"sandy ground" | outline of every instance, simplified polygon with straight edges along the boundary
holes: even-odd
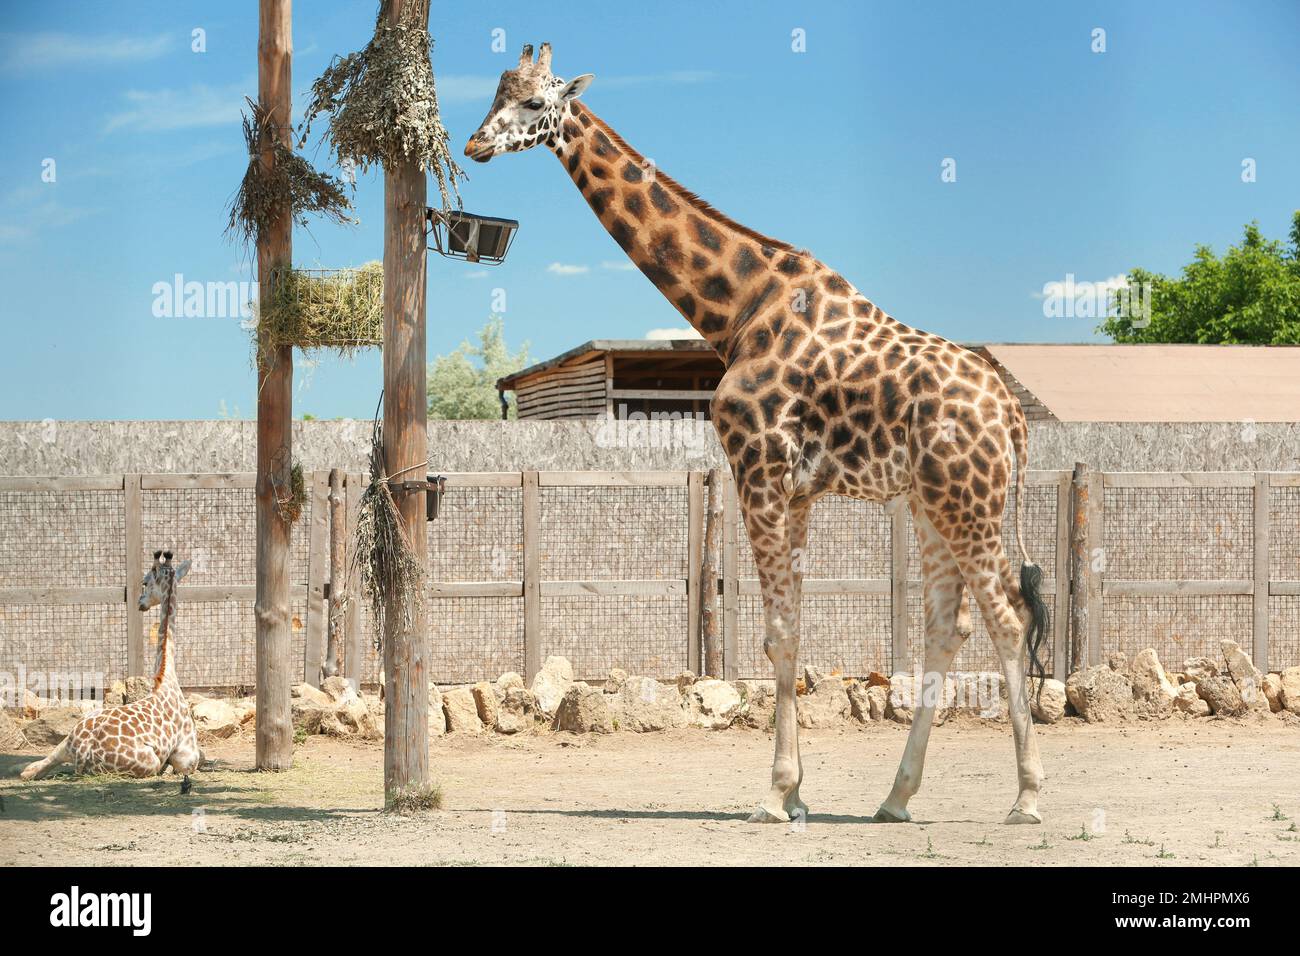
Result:
[[[210,742],[205,749],[214,762],[185,797],[172,776],[143,781],[62,776],[24,784],[15,775],[35,754],[0,754],[0,865],[138,865],[142,864],[651,865],[953,865],[967,863],[1070,865],[1300,865],[1300,728],[1274,720],[1264,726],[1209,719],[1105,728],[1072,722],[1037,728],[1046,774],[1041,828],[999,825],[1016,794],[1013,749],[1009,727],[951,722],[933,733],[923,790],[911,802],[913,825],[874,825],[869,819],[891,784],[907,729],[893,723],[802,733],[805,768],[803,795],[812,810],[805,826],[748,824],[744,818],[766,788],[772,743],[767,733],[744,729],[580,737],[562,733],[523,737],[442,738],[432,744],[432,767],[444,791],[444,809],[407,818],[382,813],[382,745],[313,737],[299,748],[292,771],[276,775],[253,773],[251,739]]]

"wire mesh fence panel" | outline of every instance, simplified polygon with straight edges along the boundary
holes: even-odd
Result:
[[[446,489],[440,506],[437,520],[428,523],[429,580],[434,581],[518,581],[522,578],[523,546],[521,492],[519,488],[453,486]]]
[[[889,667],[890,645],[890,603],[888,595],[850,594],[817,595],[804,593],[801,604],[801,638],[799,660],[801,665],[810,664],[825,672],[837,670],[847,676],[864,676],[872,671],[887,671]],[[739,600],[738,617],[740,659],[738,663],[739,677],[768,679],[773,676],[772,666],[763,650],[765,624],[761,597],[757,595],[742,595]]]
[[[1253,488],[1184,488],[1180,487],[1139,488],[1112,487],[1105,490],[1104,573],[1106,580],[1193,580],[1246,579],[1252,577],[1254,539]]]
[[[482,597],[459,597],[431,601],[427,606],[430,647],[428,673],[430,680],[442,684],[493,680],[507,671],[524,673],[524,618],[522,598]]]
[[[688,668],[686,634],[686,603],[680,595],[619,595],[615,596],[543,597],[541,601],[542,636],[540,642],[540,660],[552,655],[565,656],[572,663],[575,679],[604,679],[611,668],[618,667],[630,673],[662,678],[674,676]]]
[[[0,605],[0,669],[16,675],[21,667],[29,679],[39,679],[41,675],[60,674],[100,674],[106,684],[127,676],[127,659],[125,609],[124,604]]]
[[[1269,598],[1269,658],[1267,670],[1280,671],[1290,667],[1300,666],[1300,595],[1274,595]]]
[[[1033,484],[1025,487],[1025,509],[1021,516],[1024,529],[1026,549],[1031,559],[1042,568],[1044,577],[1054,577],[1056,573],[1056,554],[1058,502],[1056,485]],[[1020,551],[1015,532],[1016,493],[1013,487],[1008,494],[1002,519],[1001,537],[1004,551],[1018,579],[1021,561]],[[910,513],[906,516],[908,547],[908,582],[920,582],[922,575],[920,553]]]
[[[687,574],[687,490],[680,487],[641,487],[601,486],[597,487],[542,487],[539,496],[540,563],[542,580],[631,580],[685,578]]]
[[[145,567],[149,566],[154,550],[172,550],[178,560],[191,559],[191,570],[183,583],[191,585],[253,585],[256,581],[256,519],[254,490],[245,488],[185,489],[144,490],[141,494],[141,538]],[[306,585],[308,581],[308,553],[313,502],[309,495],[300,517],[291,530],[290,559],[290,584]]]
[[[119,491],[67,491],[31,492],[1,491],[0,496],[0,587],[66,588],[122,585],[124,576],[125,539],[123,493]]]
[[[1218,660],[1222,657],[1220,642],[1226,637],[1247,642],[1252,632],[1253,604],[1250,595],[1111,596],[1103,600],[1103,663],[1111,653],[1121,652],[1131,659],[1138,651],[1152,647],[1162,662],[1171,670],[1177,670],[1188,657],[1205,656]]]
[[[1300,581],[1300,487],[1283,487],[1270,488],[1270,533],[1269,540],[1271,580]]]
[[[183,602],[178,606],[174,632],[177,677],[183,687],[242,688],[251,692],[256,682],[256,626],[253,601],[223,601],[219,602]],[[291,683],[302,681],[306,633],[307,601],[299,599],[290,602],[290,650],[289,655]],[[147,675],[154,674],[157,649],[158,619],[156,610],[145,615],[143,626],[145,637],[145,666]]]

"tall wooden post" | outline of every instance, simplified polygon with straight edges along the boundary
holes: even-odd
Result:
[[[256,492],[256,767],[261,770],[288,770],[292,761],[293,735],[290,711],[290,525],[276,506],[277,493],[288,494],[291,484],[292,346],[282,345],[261,350],[258,377],[257,473]],[[289,145],[291,134],[291,0],[260,0],[258,57],[259,100],[276,135]],[[288,208],[282,208],[257,236],[259,299],[270,294],[273,270],[292,265],[291,218]],[[268,143],[262,150],[261,161],[268,170],[274,163],[274,153]]]
[[[346,550],[347,528],[343,473],[337,467],[329,472],[329,570],[328,629],[326,650],[321,673],[323,679],[340,674],[339,661],[343,636],[346,584]]]
[[[396,481],[426,480],[427,422],[425,319],[426,303],[425,172],[416,162],[402,161],[385,167],[384,298],[383,374],[384,378],[384,453],[388,475]],[[426,672],[428,639],[423,611],[407,627],[395,596],[391,597],[384,640],[385,696],[385,791],[389,800],[399,791],[425,786],[428,782],[427,712],[429,695]],[[427,568],[425,494],[423,490],[402,494],[396,498],[415,557]],[[389,23],[396,24],[411,15],[427,26],[430,0],[392,0],[387,9]]]
[[[1090,631],[1090,596],[1092,588],[1090,515],[1090,478],[1088,466],[1083,463],[1075,463],[1073,471],[1071,490],[1070,555],[1069,570],[1071,583],[1069,635],[1070,641],[1069,673],[1073,673],[1087,665],[1087,650]],[[1063,681],[1067,675],[1057,675]]]
[[[704,647],[703,675],[720,679],[723,675],[723,663],[722,642],[718,609],[718,586],[722,519],[723,515],[722,495],[725,477],[722,469],[714,467],[709,473],[707,481],[707,500],[702,567],[700,576],[701,600],[700,608],[702,639]]]

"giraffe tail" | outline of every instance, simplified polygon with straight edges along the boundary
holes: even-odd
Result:
[[[20,774],[20,779],[25,780],[39,779],[46,775],[52,769],[70,760],[71,748],[70,738],[65,738],[51,754],[42,760],[34,762],[26,767]]]
[[[1042,568],[1030,559],[1026,548],[1022,519],[1025,478],[1027,467],[1027,425],[1018,403],[1013,403],[1011,434],[1016,460],[1016,490],[1014,519],[1017,543],[1022,559],[1019,583],[1021,596],[1031,617],[1025,634],[1029,655],[1029,675],[1038,679],[1040,694],[1046,675],[1045,665],[1040,658],[1040,651],[1050,629],[1050,612],[1042,594]]]

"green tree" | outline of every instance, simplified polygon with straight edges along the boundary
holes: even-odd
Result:
[[[1120,343],[1300,344],[1300,211],[1295,212],[1292,223],[1289,248],[1279,240],[1266,240],[1255,221],[1245,227],[1242,244],[1230,247],[1221,258],[1208,246],[1198,245],[1192,262],[1185,266],[1177,279],[1138,268],[1129,272],[1129,282],[1140,289],[1150,282],[1150,322],[1144,328],[1134,324],[1134,315],[1108,317],[1097,329]]]
[[[500,419],[501,407],[496,385],[498,379],[519,370],[528,364],[528,346],[525,342],[516,354],[511,354],[506,345],[502,317],[493,314],[477,334],[477,345],[467,340],[450,354],[437,357],[429,366],[427,379],[428,395],[428,414],[431,419]],[[514,401],[510,399],[509,418],[515,418]]]

